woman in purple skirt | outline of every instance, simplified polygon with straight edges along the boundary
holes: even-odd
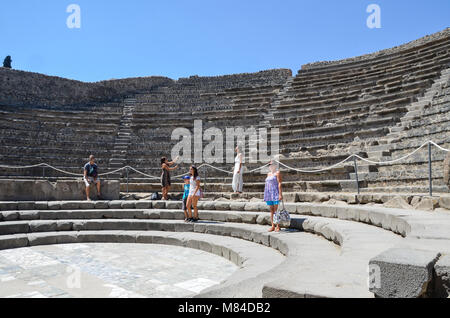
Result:
[[[277,169],[277,167],[272,160],[269,165],[269,169],[270,171],[267,176],[264,194],[264,200],[270,208],[271,214],[271,220],[272,226],[269,232],[273,232],[274,231],[279,232],[280,228],[278,224],[275,230],[275,225],[273,222],[274,215],[278,208],[279,202],[283,200],[282,189],[282,178],[281,173]]]

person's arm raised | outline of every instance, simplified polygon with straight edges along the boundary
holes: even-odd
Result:
[[[173,165],[176,164],[179,159],[179,156],[177,156],[174,160],[168,163],[169,165]]]

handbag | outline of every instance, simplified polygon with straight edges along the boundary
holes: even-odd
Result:
[[[281,227],[289,228],[290,227],[291,219],[289,212],[285,209],[283,200],[281,206],[278,207],[278,209],[274,215],[273,220],[274,224],[278,225]]]

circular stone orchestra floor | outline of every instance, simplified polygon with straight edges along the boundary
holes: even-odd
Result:
[[[236,271],[239,267],[224,258],[198,250],[173,246],[146,244],[92,244],[74,244],[43,246],[0,251],[0,297],[40,298],[45,297],[147,297],[168,297],[173,298],[193,296],[207,288],[220,283]]]

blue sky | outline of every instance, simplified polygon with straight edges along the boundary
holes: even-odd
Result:
[[[312,1],[290,0],[167,0],[163,1],[141,0],[114,1],[98,0],[16,0],[2,2],[0,14],[0,55],[1,63],[6,55],[12,55],[13,68],[86,81],[95,81],[116,78],[159,75],[175,79],[192,75],[206,76],[258,71],[274,68],[291,68],[295,74],[302,64],[322,60],[332,60],[355,56],[395,46],[444,29],[450,25],[450,0],[414,1],[400,0],[342,1],[330,0]],[[371,3],[380,5],[382,29],[369,29],[366,25],[367,16],[366,8]],[[66,25],[67,16],[66,9],[70,4],[78,4],[81,9],[81,29],[69,29]]]

